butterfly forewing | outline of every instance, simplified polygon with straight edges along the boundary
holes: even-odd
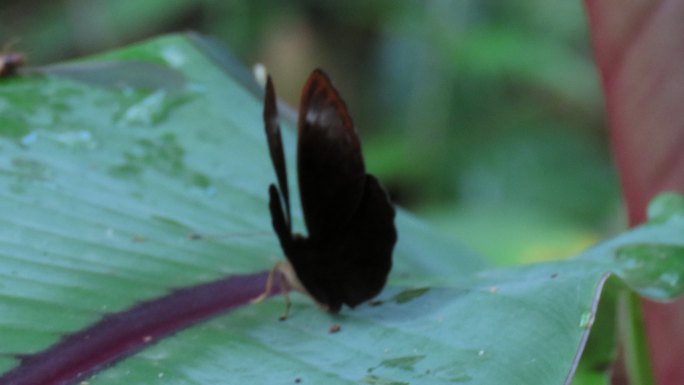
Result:
[[[299,114],[297,163],[300,193],[304,216],[309,235],[313,242],[323,242],[335,237],[341,229],[346,227],[357,209],[363,194],[366,174],[362,156],[360,143],[343,101],[325,74],[319,69],[312,73],[303,89]]]

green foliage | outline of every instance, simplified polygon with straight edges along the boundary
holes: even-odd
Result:
[[[268,158],[261,119],[261,102],[240,68],[227,65],[195,35],[165,37],[82,62],[44,69],[42,75],[3,80],[0,84],[0,114],[3,118],[0,142],[0,205],[3,221],[0,239],[0,368],[6,370],[18,363],[14,355],[36,352],[107,313],[120,311],[142,300],[159,297],[172,290],[229,275],[267,270],[280,254],[267,211],[266,186],[275,179]],[[483,259],[402,210],[398,216],[399,240],[390,281],[377,306],[364,305],[335,317],[321,312],[306,298],[296,297],[291,320],[277,322],[283,303],[278,298],[203,322],[156,344],[89,379],[90,385],[126,384],[289,383],[358,383],[383,384],[468,382],[472,384],[560,384],[571,374],[597,316],[603,329],[613,322],[611,308],[597,315],[598,301],[608,273],[613,273],[642,295],[668,300],[681,294],[684,270],[681,205],[656,201],[654,222],[602,243],[573,260],[503,269],[489,269]],[[295,143],[294,131],[288,125],[283,137],[291,167]],[[603,363],[611,353],[604,340],[588,345],[604,347],[589,356]],[[303,228],[297,199],[293,200],[296,227]],[[609,299],[618,296],[623,287],[609,283]],[[340,324],[340,332],[329,334],[330,324]]]
[[[484,207],[496,210],[532,211],[550,219],[545,224],[548,239],[563,231],[569,238],[602,237],[604,233],[623,229],[615,219],[619,190],[606,145],[599,84],[592,63],[582,2],[555,0],[502,1],[336,1],[302,0],[286,3],[269,0],[216,2],[136,0],[69,2],[58,5],[54,2],[6,0],[0,7],[0,39],[21,38],[16,48],[27,52],[30,62],[39,64],[103,50],[168,31],[197,30],[216,37],[228,45],[243,63],[264,62],[277,81],[280,95],[295,106],[304,78],[313,67],[323,67],[330,73],[346,99],[364,142],[368,163],[385,182],[398,202],[427,216],[447,211],[450,215],[436,218],[445,231],[451,232],[474,219],[467,214]],[[503,225],[499,218],[485,216],[488,226],[497,226],[503,241],[522,238],[527,245],[540,238],[537,228],[525,233],[525,227]],[[513,246],[513,252],[495,255],[492,260],[506,264],[536,259]],[[490,256],[491,249],[480,234],[467,242]],[[565,241],[549,254],[567,254]]]

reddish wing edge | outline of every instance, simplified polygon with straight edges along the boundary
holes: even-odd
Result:
[[[323,104],[327,107],[333,107],[336,113],[335,117],[340,119],[343,127],[349,131],[347,135],[351,134],[354,146],[360,147],[360,142],[355,132],[353,122],[347,110],[346,104],[343,100],[325,72],[320,69],[315,69],[310,75],[302,90],[302,94],[300,102],[300,111],[298,128],[300,136],[305,127],[302,120],[310,120],[309,112],[314,108],[323,109]]]

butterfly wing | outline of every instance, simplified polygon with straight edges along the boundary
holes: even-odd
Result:
[[[392,265],[392,257],[393,249],[397,240],[397,234],[394,222],[395,210],[391,203],[387,194],[373,175],[367,175],[363,198],[348,228],[349,230],[337,251],[339,255],[336,268],[338,272],[334,279],[339,279],[344,281],[335,292],[347,306],[353,307],[374,297],[379,294],[385,284]]]
[[[291,230],[291,216],[288,185],[285,160],[278,118],[276,99],[272,81],[269,75],[267,79],[263,114],[264,124],[270,155],[276,174],[279,188],[277,189],[272,185],[270,189],[270,206],[276,232],[284,230],[286,227],[288,234]],[[283,212],[277,191],[279,191],[285,206],[285,214]],[[277,221],[279,226],[275,227]],[[280,211],[274,213],[274,210]]]
[[[274,228],[280,239],[281,244],[301,283],[317,302],[327,306],[331,312],[337,312],[343,304],[355,306],[377,295],[384,285],[392,264],[392,253],[397,237],[394,221],[395,212],[386,194],[375,177],[366,174],[359,141],[343,101],[324,73],[317,69],[312,74],[304,87],[298,125],[299,131],[297,162],[301,200],[309,238],[293,237],[291,233],[291,222],[286,170],[273,87],[270,78],[267,83],[264,111],[264,119],[270,154],[277,175],[279,190],[274,184],[269,187],[271,214]]]
[[[334,242],[328,242],[320,245],[304,263],[298,263],[297,257],[293,260],[298,276],[311,295],[319,302],[325,304],[331,312],[338,312],[343,303],[353,307],[376,296],[384,286],[392,265],[392,252],[397,239],[397,233],[394,223],[395,211],[386,194],[375,177],[367,174],[363,196],[345,231],[341,232]]]
[[[279,188],[272,184],[269,187],[269,209],[271,213],[273,227],[286,254],[291,254],[292,244],[291,221],[291,215],[286,167],[278,117],[274,88],[270,77],[268,77],[266,87],[263,117],[265,130],[271,159],[276,173]],[[283,201],[285,206],[285,210],[283,210]]]
[[[297,163],[301,202],[310,240],[314,243],[326,242],[335,237],[339,230],[347,226],[358,207],[363,195],[366,176],[359,140],[344,102],[325,74],[320,70],[315,70],[310,76],[302,91],[298,125],[298,144]]]
[[[298,171],[300,192],[305,219],[309,233],[308,245],[309,251],[291,259],[300,279],[312,296],[335,312],[344,304],[355,306],[377,295],[384,286],[392,264],[392,253],[397,237],[394,221],[395,213],[387,195],[374,176],[366,174],[359,140],[344,103],[326,75],[317,69],[310,76],[303,90],[298,126],[299,130],[298,149]]]

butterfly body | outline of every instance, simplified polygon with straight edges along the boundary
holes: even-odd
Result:
[[[353,307],[377,295],[384,286],[392,264],[392,253],[397,237],[394,221],[395,212],[386,193],[374,176],[366,173],[359,140],[343,101],[324,73],[317,69],[312,73],[303,90],[298,126],[297,168],[302,207],[308,233],[307,237],[292,233],[287,178],[275,103],[275,96],[270,78],[267,84],[264,118],[270,153],[278,179],[278,187],[274,184],[270,186],[270,210],[274,228],[286,256],[298,281],[290,286],[300,286],[319,304],[332,312],[338,312],[343,304]]]

